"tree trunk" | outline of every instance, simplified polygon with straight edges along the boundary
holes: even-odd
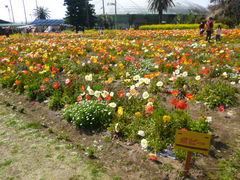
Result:
[[[163,16],[163,11],[161,9],[159,12],[159,24],[162,24]]]

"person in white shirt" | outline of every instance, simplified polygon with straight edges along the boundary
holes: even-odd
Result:
[[[216,41],[221,41],[221,36],[222,30],[221,25],[218,25],[217,29],[216,30]]]

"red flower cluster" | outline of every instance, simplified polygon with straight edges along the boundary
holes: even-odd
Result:
[[[189,106],[188,105],[185,101],[181,100],[181,101],[177,99],[172,98],[174,99],[171,100],[171,104],[175,106],[180,109],[185,109]]]

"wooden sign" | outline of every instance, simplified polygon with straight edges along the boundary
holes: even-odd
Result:
[[[196,132],[186,131],[177,130],[176,133],[175,148],[176,148],[192,152],[196,152],[208,155],[210,149],[211,135],[209,134],[200,133]]]

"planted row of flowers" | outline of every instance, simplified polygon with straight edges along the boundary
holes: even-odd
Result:
[[[240,34],[240,30],[224,30],[223,43],[208,44],[198,36],[198,31],[192,30],[173,30],[171,31],[109,31],[100,36],[95,32],[83,34],[36,34],[23,37],[19,35],[8,38],[0,37],[0,81],[3,87],[11,88],[20,93],[24,93],[30,101],[46,102],[53,111],[63,109],[63,117],[82,128],[98,130],[107,128],[114,137],[119,137],[136,142],[144,142],[144,147],[149,146],[156,151],[162,150],[173,143],[176,129],[184,129],[208,133],[211,117],[206,116],[204,108],[218,108],[222,111],[232,106],[237,106],[239,102],[237,95],[240,82],[240,64],[239,57],[240,51],[238,47]],[[189,105],[197,103],[202,117],[192,117],[189,113]]]

